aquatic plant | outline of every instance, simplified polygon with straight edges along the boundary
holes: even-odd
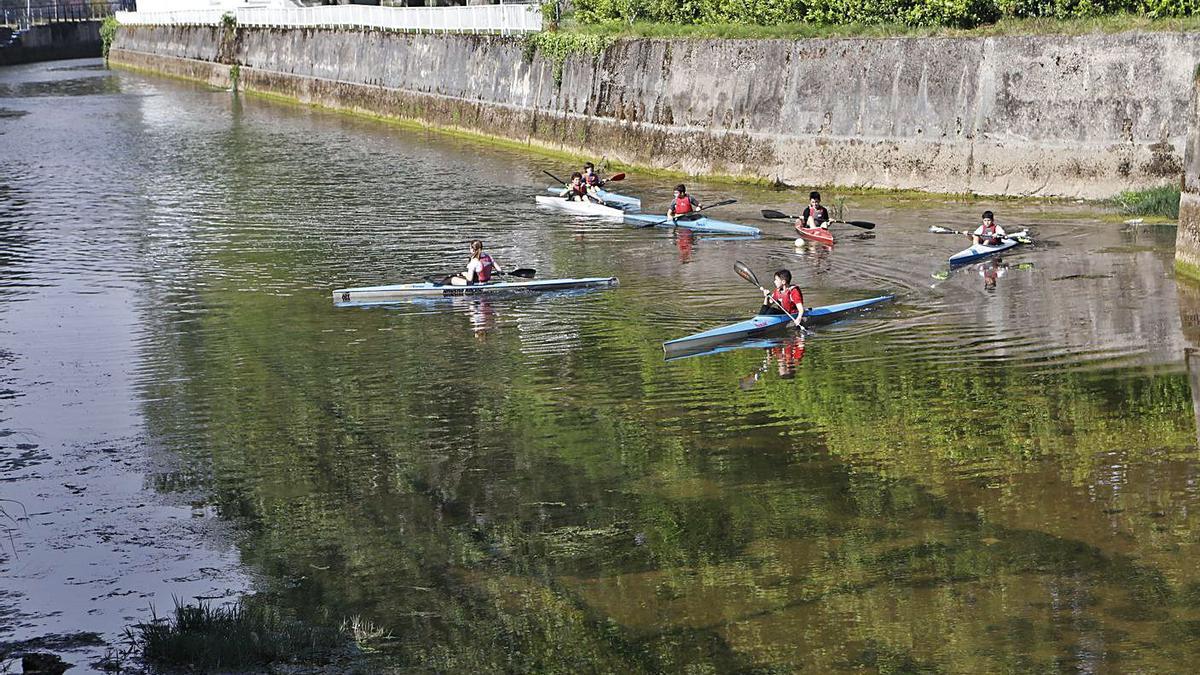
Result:
[[[1155,216],[1178,220],[1181,191],[1179,187],[1174,185],[1167,185],[1144,190],[1128,191],[1123,192],[1114,197],[1112,201],[1122,213],[1129,215],[1144,216]]]
[[[327,663],[349,647],[350,641],[343,630],[309,625],[283,616],[278,610],[266,605],[243,600],[232,606],[214,606],[208,603],[184,605],[176,598],[173,616],[160,619],[151,607],[152,620],[126,629],[126,640],[149,665],[169,669],[184,669],[202,672],[250,669],[283,662],[316,664]]]
[[[108,64],[110,50],[120,25],[114,16],[106,16],[100,26],[100,34],[102,45],[102,55],[106,65]]]

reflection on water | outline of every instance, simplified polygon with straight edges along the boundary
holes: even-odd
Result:
[[[796,248],[791,225],[762,221],[761,208],[793,209],[800,193],[695,185],[695,193],[738,197],[720,217],[764,227],[762,239],[732,239],[590,221],[534,209],[548,162],[476,144],[130,74],[99,71],[85,88],[42,66],[0,70],[0,106],[30,113],[0,120],[11,151],[0,157],[0,390],[0,468],[32,515],[15,536],[21,559],[0,551],[9,607],[6,640],[90,628],[111,635],[171,597],[227,597],[251,587],[314,622],[361,614],[394,633],[389,657],[411,668],[478,672],[823,671],[1169,671],[1196,658],[1200,602],[1197,431],[1180,314],[1169,239],[1149,229],[1118,231],[1087,206],[1012,204],[1006,219],[1037,224],[1038,245],[931,284],[930,276],[963,242],[927,233],[933,222],[961,228],[979,205],[895,197],[851,197],[848,215],[880,223],[870,238],[839,230],[837,247]],[[662,341],[750,315],[761,296],[731,271],[736,258],[759,270],[790,269],[813,305],[897,292],[897,302],[859,317],[756,347],[665,363]],[[412,280],[458,268],[469,239],[478,238],[508,267],[537,267],[540,276],[619,275],[621,286],[604,292],[442,300],[360,309],[332,308],[330,288]],[[622,188],[650,205],[666,201],[660,181],[631,174]]]

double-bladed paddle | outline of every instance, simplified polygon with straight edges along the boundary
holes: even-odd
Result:
[[[766,293],[766,289],[760,283],[754,272],[746,265],[740,261],[735,261],[734,268],[736,273],[744,279],[756,286]],[[796,326],[800,326],[800,320],[787,311],[782,305],[768,294],[766,296],[768,300],[784,313]]]
[[[967,230],[954,230],[934,225],[929,227],[929,232],[943,234],[955,234],[969,236],[973,236],[974,232]],[[1028,230],[1021,230],[1023,231],[1003,235],[1001,239],[1011,239],[1024,244],[1032,243],[1032,240],[1024,233]]]
[[[626,178],[626,174],[623,171],[603,180],[606,182],[617,181],[621,181]],[[543,170],[544,173],[560,184],[566,185],[569,183],[561,179],[547,171]]]
[[[778,219],[799,220],[799,217],[786,214],[779,211],[764,208],[761,212],[763,217],[767,219]],[[874,229],[877,224],[867,221],[863,221],[831,220],[832,223],[846,224],[865,229]]]
[[[657,222],[647,223],[641,223],[635,226],[639,228],[658,226],[673,220],[677,221],[681,219],[694,219],[693,215],[709,209],[732,204],[738,201],[735,199],[729,199],[720,201],[693,211],[673,217],[669,217]]]

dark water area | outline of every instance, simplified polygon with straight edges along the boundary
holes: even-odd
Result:
[[[0,540],[0,641],[92,630],[115,642],[124,626],[170,607],[172,597],[230,599],[252,591],[317,624],[362,616],[393,633],[383,651],[398,665],[456,671],[635,672],[1177,671],[1200,653],[1200,455],[1186,351],[1199,297],[1172,276],[1174,227],[1121,225],[1096,205],[847,195],[847,217],[880,223],[873,232],[841,227],[835,247],[795,246],[788,227],[759,219],[760,208],[799,211],[802,193],[696,182],[691,191],[705,201],[737,198],[719,217],[762,227],[766,236],[750,240],[621,226],[537,209],[532,198],[569,165],[472,142],[79,63],[0,69],[0,499],[10,517]],[[789,267],[814,305],[894,293],[896,302],[775,346],[665,362],[661,342],[748,316],[761,296],[731,270],[740,259],[763,275]],[[539,296],[416,301],[383,307],[334,308],[332,288],[410,281],[462,268],[473,237],[505,265],[537,268],[539,277],[618,275],[616,289]],[[965,229],[988,207],[1010,229],[1027,223],[1036,241],[1001,260],[944,273],[966,238],[928,233],[930,224]],[[631,174],[621,189],[659,210],[675,180]],[[77,651],[79,664],[104,650]]]

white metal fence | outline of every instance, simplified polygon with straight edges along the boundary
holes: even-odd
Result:
[[[537,4],[501,4],[445,7],[391,7],[356,5],[319,6],[303,8],[240,8],[233,10],[189,10],[154,12],[116,12],[118,22],[128,25],[217,25],[225,13],[233,14],[239,26],[363,28],[418,32],[497,33],[535,32],[542,30],[542,13]]]

